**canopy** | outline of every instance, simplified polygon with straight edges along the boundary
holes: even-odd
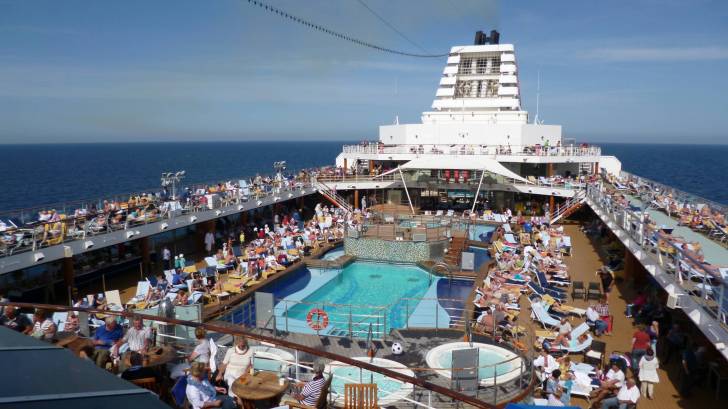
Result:
[[[407,170],[416,169],[434,169],[443,170],[447,169],[470,170],[482,170],[509,178],[515,179],[526,183],[530,183],[524,178],[512,171],[508,169],[495,159],[471,157],[461,155],[455,156],[448,156],[444,155],[437,157],[425,157],[414,159],[402,165],[397,169]],[[380,175],[382,176],[398,170],[394,169]]]

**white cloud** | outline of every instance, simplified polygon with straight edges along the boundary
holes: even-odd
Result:
[[[612,47],[594,49],[582,55],[583,59],[617,62],[621,61],[628,62],[670,62],[709,61],[724,60],[728,59],[728,47],[714,46],[699,46],[695,47],[632,47],[610,48]]]

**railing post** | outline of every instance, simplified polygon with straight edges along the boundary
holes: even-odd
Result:
[[[437,334],[439,327],[439,313],[438,315],[439,302],[436,301],[435,304],[435,325],[436,323],[435,331]]]
[[[289,332],[288,323],[288,308],[287,301],[284,301],[285,327],[286,332]]]
[[[354,336],[353,335],[353,329],[352,316],[352,312],[351,305],[349,305],[349,336],[352,341],[353,341]]]

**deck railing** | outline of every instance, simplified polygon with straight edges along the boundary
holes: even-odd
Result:
[[[696,258],[696,253],[684,251],[680,243],[674,241],[674,238],[659,229],[655,229],[646,223],[646,212],[642,210],[634,210],[617,203],[600,183],[588,186],[588,196],[594,205],[600,207],[607,216],[608,220],[618,225],[652,262],[673,277],[669,281],[676,287],[673,291],[676,297],[690,297],[701,310],[723,327],[723,334],[728,335],[728,317],[728,269],[712,266],[708,268],[704,262]],[[727,338],[723,342],[728,342]]]
[[[309,381],[312,375],[311,359],[317,359],[327,364],[327,373],[343,383],[370,383],[370,378],[365,375],[365,370],[397,381],[401,387],[398,392],[382,390],[380,399],[388,397],[400,404],[425,409],[456,408],[466,404],[476,408],[493,408],[509,399],[518,400],[523,399],[534,385],[533,371],[530,358],[515,351],[517,355],[502,362],[469,368],[409,368],[403,365],[401,369],[410,369],[416,376],[408,375],[401,370],[380,366],[369,360],[360,360],[327,351],[323,348],[306,345],[290,341],[285,338],[257,332],[243,326],[232,326],[225,323],[201,323],[147,314],[136,314],[124,311],[114,311],[41,304],[17,303],[0,303],[4,307],[16,307],[29,311],[38,308],[48,311],[60,313],[76,311],[83,320],[91,314],[100,314],[117,317],[120,324],[128,325],[128,319],[135,315],[141,316],[145,324],[157,329],[152,343],[170,345],[177,351],[177,358],[171,362],[182,362],[194,346],[194,342],[190,339],[174,335],[176,326],[182,326],[189,329],[201,327],[207,330],[207,335],[219,348],[215,361],[219,363],[225,351],[232,343],[232,336],[242,336],[251,341],[255,356],[254,371],[272,371],[281,378],[292,382]],[[506,364],[516,367],[516,359],[520,360],[517,376],[508,382],[500,383],[498,387],[480,387],[474,396],[468,396],[452,388],[431,381],[433,374],[454,369],[490,370]],[[90,342],[89,334],[65,334],[76,338],[67,347],[73,351]],[[360,375],[352,377],[334,373],[339,365],[356,368]],[[268,365],[260,369],[255,366],[259,358],[280,363],[273,369]],[[330,388],[329,403],[342,398],[343,392]],[[505,396],[499,390],[508,384],[513,393]],[[179,334],[194,331],[175,331]],[[267,349],[265,353],[258,349]],[[498,345],[507,348],[505,344]]]
[[[176,200],[163,200],[160,196],[148,195],[134,195],[65,203],[58,206],[45,206],[0,213],[0,220],[5,223],[4,231],[0,231],[0,257],[6,257],[11,255],[102,235],[122,230],[128,230],[140,226],[160,222],[183,215],[192,214],[228,206],[238,205],[273,197],[285,198],[287,194],[309,188],[310,184],[306,182],[286,182],[256,187],[238,187],[222,191],[201,191],[202,186],[191,186],[192,193],[186,201]],[[54,221],[36,222],[39,211],[54,209],[60,216]],[[103,213],[104,202],[117,204],[115,209]],[[200,200],[202,196],[206,196],[205,201]]]
[[[582,156],[597,157],[601,155],[601,148],[597,146],[564,146],[518,145],[484,145],[462,144],[417,144],[383,145],[373,140],[367,144],[349,145],[344,145],[342,153],[373,154],[407,154],[448,155],[499,155],[522,156]]]

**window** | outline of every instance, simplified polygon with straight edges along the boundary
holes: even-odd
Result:
[[[462,58],[460,61],[458,69],[458,74],[471,74],[472,70],[472,58]]]
[[[496,57],[491,58],[491,66],[490,73],[491,73],[495,74],[500,72],[500,68],[501,62],[500,56]]]
[[[486,73],[487,65],[487,58],[478,58],[476,62],[476,70],[477,74],[484,74]]]

